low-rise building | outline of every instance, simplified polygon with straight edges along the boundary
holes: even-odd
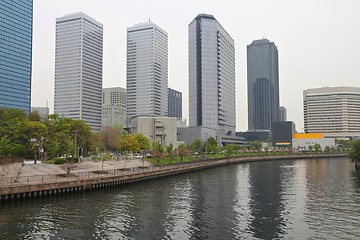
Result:
[[[335,139],[333,138],[324,138],[324,135],[321,133],[295,133],[292,140],[293,148],[299,150],[309,150],[309,146],[314,147],[315,144],[319,144],[321,147],[321,149],[326,149],[324,148],[328,147],[332,148],[335,147]]]
[[[131,118],[128,128],[129,133],[132,134],[141,133],[149,139],[151,143],[155,142],[160,144],[164,146],[167,146],[172,143],[174,147],[177,147],[179,144],[177,140],[177,119],[174,117],[146,117],[143,116],[139,117]]]

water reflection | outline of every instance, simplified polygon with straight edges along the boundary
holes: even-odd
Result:
[[[276,238],[295,239],[355,239],[360,236],[360,209],[360,174],[355,173],[353,165],[346,160],[333,159],[282,161],[266,162],[232,165],[140,183],[126,187],[117,187],[99,190],[92,192],[5,203],[0,203],[0,239],[244,239],[272,239]]]
[[[261,163],[250,164],[249,170],[250,174],[249,181],[251,186],[250,191],[250,206],[252,219],[250,225],[250,231],[252,231],[254,237],[259,238],[273,239],[281,237],[284,233],[283,227],[285,223],[281,213],[283,212],[284,208],[283,204],[281,200],[282,187],[281,183],[280,170],[278,166],[272,162],[263,162]]]

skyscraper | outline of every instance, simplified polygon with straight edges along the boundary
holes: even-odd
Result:
[[[169,88],[168,89],[168,116],[171,117],[176,117],[176,118],[181,120],[182,118],[182,93],[173,89]]]
[[[248,99],[248,130],[271,130],[271,122],[279,121],[279,81],[278,58],[278,51],[275,44],[266,39],[254,40],[250,45],[247,46],[247,77]]]
[[[82,12],[67,15],[56,19],[56,41],[55,64],[55,87],[54,112],[64,117],[83,120],[90,125],[93,131],[97,132],[101,131],[102,95],[102,68],[103,46],[103,25]]]
[[[231,133],[235,134],[236,119],[235,114],[235,51],[233,39],[212,15],[200,14],[189,24],[189,126],[201,126],[218,130],[223,134],[228,135]]]
[[[0,107],[7,108],[14,108],[26,111],[28,113],[30,112],[31,92],[31,80],[32,58],[32,36],[33,0],[21,0],[3,1],[0,1],[0,75]]]
[[[127,29],[127,113],[128,117],[141,116],[167,116],[168,104],[168,38],[166,32],[152,22],[137,24]]]

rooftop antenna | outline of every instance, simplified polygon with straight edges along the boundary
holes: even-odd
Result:
[[[46,100],[46,106],[48,109],[48,100]]]

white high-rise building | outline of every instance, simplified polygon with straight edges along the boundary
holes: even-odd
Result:
[[[102,103],[103,105],[102,110],[103,108],[102,115],[102,126],[105,127],[112,127],[118,125],[122,125],[120,126],[124,127],[126,123],[126,90],[125,88],[117,87],[113,87],[111,88],[103,88],[103,98]]]
[[[324,137],[345,138],[360,138],[360,88],[356,87],[325,87],[323,88],[317,88],[304,90],[303,94],[304,112],[304,129],[306,133],[323,133]]]
[[[223,135],[230,135],[235,134],[236,119],[235,98],[235,53],[234,42],[231,37],[212,15],[200,14],[189,24],[189,126],[201,126],[218,130]]]
[[[84,13],[80,13],[69,14],[56,19],[56,39],[55,62],[55,84],[54,113],[64,117],[83,120],[90,125],[93,131],[97,132],[101,132],[102,96],[102,75],[103,53],[103,25]]]
[[[168,104],[168,38],[166,32],[152,22],[137,24],[127,29],[127,115],[128,117],[143,116],[167,116]]]

